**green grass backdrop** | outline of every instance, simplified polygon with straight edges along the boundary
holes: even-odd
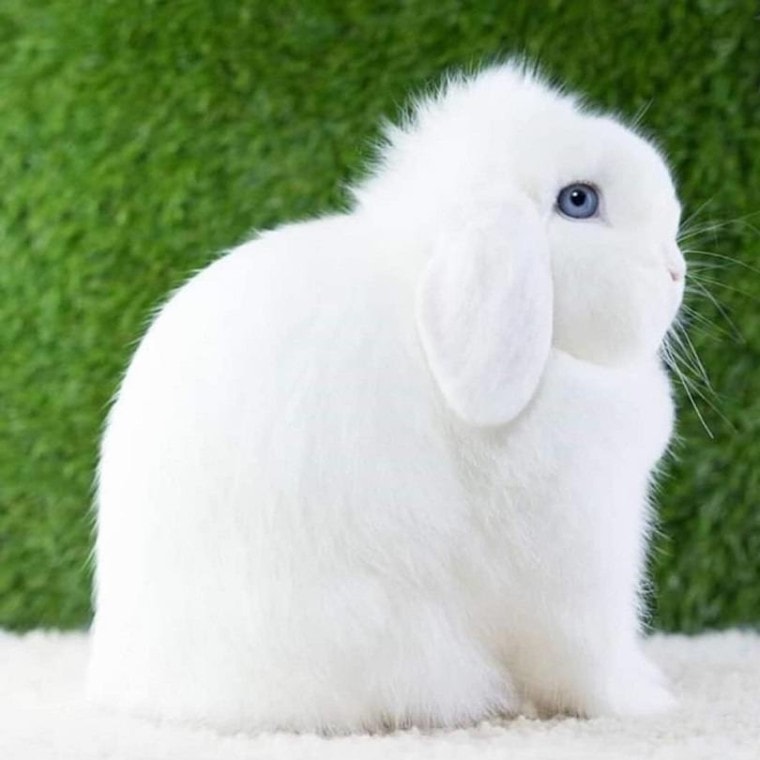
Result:
[[[548,72],[629,117],[647,106],[643,124],[658,137],[672,159],[686,208],[701,222],[727,222],[689,243],[707,253],[691,255],[717,303],[694,292],[692,339],[716,390],[694,398],[712,438],[681,391],[680,442],[661,489],[661,536],[654,554],[656,626],[681,630],[760,621],[760,231],[760,151],[760,28],[758,3],[723,0],[610,1],[304,0],[295,3],[272,0],[4,0],[0,6],[0,627],[81,626],[89,620],[90,489],[99,429],[108,401],[151,309],[164,294],[219,250],[243,240],[251,230],[329,210],[344,201],[345,182],[358,176],[381,117],[397,115],[406,95],[430,83],[443,70],[521,51],[541,61]]]

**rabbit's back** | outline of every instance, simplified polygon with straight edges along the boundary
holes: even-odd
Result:
[[[504,697],[505,681],[464,642],[464,601],[450,579],[455,546],[462,548],[469,506],[456,477],[410,317],[413,296],[400,273],[376,265],[377,257],[361,247],[377,244],[354,235],[349,221],[337,218],[286,228],[231,252],[194,278],[169,301],[149,330],[135,356],[109,418],[100,466],[97,602],[90,692],[102,699],[151,714],[203,719],[221,727],[361,725],[380,713],[393,723],[417,704],[420,722],[438,699],[438,712],[473,717]],[[370,667],[389,674],[387,686],[368,675]],[[432,636],[449,642],[440,651],[428,648]],[[419,684],[432,678],[440,682],[434,694]]]

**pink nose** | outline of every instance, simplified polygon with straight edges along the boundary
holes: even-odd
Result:
[[[672,281],[676,284],[685,278],[686,270],[686,263],[677,245],[674,243],[665,247],[664,254],[664,262],[670,275]]]

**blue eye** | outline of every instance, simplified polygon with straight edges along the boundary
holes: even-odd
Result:
[[[580,183],[574,183],[562,189],[557,198],[557,208],[563,215],[575,219],[586,219],[592,217],[597,213],[599,205],[599,195],[597,190],[588,184]]]

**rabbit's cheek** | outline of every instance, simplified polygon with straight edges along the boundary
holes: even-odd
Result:
[[[660,342],[671,326],[680,308],[684,291],[684,280],[682,275],[674,277],[669,268],[658,265],[650,275],[652,299],[649,308],[655,324],[653,331],[657,333]]]

